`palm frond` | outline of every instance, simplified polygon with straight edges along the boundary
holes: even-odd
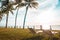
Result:
[[[38,3],[36,2],[31,2],[31,4],[35,9],[38,5]]]
[[[9,11],[13,14],[14,14],[12,10]]]
[[[26,3],[21,3],[17,5],[16,8],[19,7],[20,8],[27,5]]]
[[[33,6],[29,5],[30,8],[33,8],[31,7]]]
[[[2,20],[3,14],[0,14],[0,22]]]
[[[23,0],[26,2],[31,2],[36,0]]]
[[[22,6],[26,6],[28,4],[24,3],[19,4]]]
[[[2,20],[2,16],[0,16],[0,22]]]
[[[10,11],[13,15],[13,10],[12,12],[13,8],[11,4],[8,4],[6,7],[6,9],[2,9],[0,12],[0,20],[1,20],[4,14],[8,14],[9,12]]]
[[[16,1],[16,5],[17,4],[22,2],[22,0],[15,0]]]

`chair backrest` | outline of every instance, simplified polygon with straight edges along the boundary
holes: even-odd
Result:
[[[52,35],[52,32],[49,30],[43,30],[43,32],[49,35]]]
[[[32,32],[30,33],[35,33],[33,34],[37,33],[31,28],[27,28]]]

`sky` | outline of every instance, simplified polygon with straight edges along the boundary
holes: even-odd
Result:
[[[44,27],[42,28],[50,28],[47,26],[52,25],[60,25],[60,0],[37,0],[38,4],[39,2],[39,7],[38,5],[37,9],[33,8],[29,8],[28,11],[26,21],[26,25],[30,25],[28,26],[33,25],[43,25]],[[17,26],[22,26],[23,24],[24,15],[26,10],[26,7],[23,7],[19,9],[18,14],[17,22]],[[17,10],[12,11],[14,12],[14,14],[13,16],[10,12],[9,17],[8,26],[14,26],[15,24],[14,25],[15,21],[16,12]],[[5,26],[6,20],[5,22],[6,18],[6,15],[5,15],[0,23],[0,26]]]

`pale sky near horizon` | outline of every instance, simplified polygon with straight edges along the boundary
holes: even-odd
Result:
[[[29,8],[26,20],[26,25],[46,25],[44,26],[49,25],[60,25],[60,0],[37,0],[39,3],[39,5],[37,9],[31,8]],[[22,26],[23,22],[23,20],[26,8],[24,7],[20,8],[20,9],[18,13],[17,24],[18,26]],[[16,11],[15,9],[14,14],[15,15],[9,14],[9,17],[8,26],[14,26],[15,21],[14,23]],[[5,26],[5,23],[6,17],[5,15],[0,23],[0,26]]]

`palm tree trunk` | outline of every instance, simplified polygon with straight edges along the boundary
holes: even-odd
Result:
[[[4,28],[7,28],[8,24],[8,16],[9,14],[7,12],[6,21],[6,27]]]
[[[17,18],[19,9],[18,7],[16,14],[15,20],[15,24],[14,28],[16,28],[17,20]]]
[[[28,10],[28,5],[26,8],[26,12],[24,18],[23,24],[23,28],[24,30],[26,18]]]

